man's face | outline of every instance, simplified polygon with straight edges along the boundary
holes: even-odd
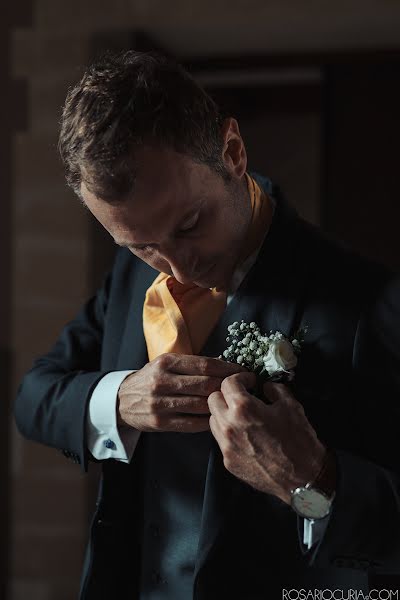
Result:
[[[206,165],[197,163],[187,156],[164,147],[145,147],[141,150],[137,170],[137,177],[133,194],[118,205],[112,206],[97,198],[82,184],[81,193],[87,207],[110,234],[118,245],[128,247],[130,251],[157,270],[172,275],[181,283],[192,282],[201,287],[216,287],[227,288],[240,253],[241,247],[250,219],[251,207],[244,175],[231,168],[232,180],[228,183]]]

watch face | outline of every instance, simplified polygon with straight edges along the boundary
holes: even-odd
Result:
[[[325,517],[330,512],[331,500],[321,492],[311,488],[300,487],[292,492],[292,506],[297,513],[304,518],[315,519],[320,519]]]

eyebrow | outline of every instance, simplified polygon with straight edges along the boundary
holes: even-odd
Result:
[[[146,243],[134,244],[130,242],[124,242],[126,241],[117,242],[114,238],[114,242],[117,246],[122,247],[126,247],[130,248],[139,249],[146,246],[153,246],[156,244],[152,243]],[[200,211],[202,204],[201,202],[200,205],[196,207],[195,212],[191,211],[187,213],[181,222],[179,228],[178,226],[177,231],[188,219],[196,214],[196,211]]]

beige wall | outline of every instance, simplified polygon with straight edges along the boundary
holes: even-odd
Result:
[[[28,86],[28,129],[15,136],[13,148],[15,175],[13,200],[15,249],[13,260],[14,290],[13,346],[15,353],[14,392],[23,373],[29,368],[34,357],[47,350],[66,321],[71,318],[90,292],[88,279],[90,244],[88,215],[65,185],[56,147],[60,110],[68,85],[79,76],[79,65],[87,63],[91,35],[105,28],[126,27],[125,2],[112,2],[113,11],[106,10],[106,3],[90,1],[79,3],[37,1],[34,6],[33,28],[15,31],[12,48],[14,78],[26,79]],[[76,598],[87,532],[88,500],[88,481],[79,468],[57,451],[23,440],[12,425],[12,514],[11,600],[69,600]]]

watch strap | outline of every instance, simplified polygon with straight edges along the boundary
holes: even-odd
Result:
[[[337,465],[336,454],[332,448],[327,448],[324,461],[320,471],[314,480],[308,486],[320,491],[321,491],[330,498],[334,496],[336,490],[337,480]]]

